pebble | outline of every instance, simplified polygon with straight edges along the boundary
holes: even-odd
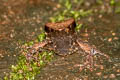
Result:
[[[101,76],[102,74],[102,72],[100,72],[96,73],[97,76]]]
[[[114,37],[114,40],[118,40],[119,38],[118,37]]]
[[[89,80],[89,77],[87,76],[85,76],[83,80]]]
[[[75,47],[76,52],[78,49],[78,47]]]
[[[8,58],[10,56],[8,53]]]
[[[112,38],[110,38],[109,37],[108,42],[111,42],[112,40]]]
[[[88,20],[89,22],[93,22],[93,18],[91,17],[89,17]]]
[[[103,70],[104,68],[104,66],[102,65],[100,65],[100,69]]]
[[[85,2],[85,6],[89,7],[91,5],[90,2]]]
[[[120,69],[117,69],[116,72],[120,72]]]
[[[106,79],[107,77],[108,79],[108,75],[107,75],[102,76]]]
[[[81,36],[88,37],[90,35],[87,33],[85,33]]]
[[[101,19],[103,16],[101,13],[98,17]]]
[[[16,57],[15,53],[13,56]]]
[[[117,74],[117,76],[120,76],[120,74]]]
[[[113,78],[112,79],[116,77],[115,74],[110,74],[109,78]]]
[[[94,12],[97,13],[98,11],[98,9],[94,9]]]
[[[113,36],[117,35],[115,34],[117,33],[112,33]]]
[[[58,8],[61,8],[61,5],[59,4],[58,3],[56,7]]]

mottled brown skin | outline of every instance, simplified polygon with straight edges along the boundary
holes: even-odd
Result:
[[[87,53],[91,55],[99,54],[105,56],[107,58],[109,58],[109,56],[105,54],[98,50],[97,49],[94,45],[89,45],[89,43],[87,42],[82,41],[84,40],[78,39],[76,41],[79,45],[81,49],[85,51],[85,53]]]
[[[33,44],[31,48],[29,48],[28,52],[29,50],[29,53],[33,54],[37,52],[37,50],[38,52],[40,48],[43,48],[47,45],[51,43],[51,41],[49,40],[45,40],[42,42],[37,42]]]
[[[76,41],[72,39],[74,39],[73,34],[74,36],[74,30],[76,26],[76,24],[75,19],[71,18],[72,19],[68,19],[66,20],[61,22],[51,23],[46,23],[45,26],[45,31],[46,31],[48,35],[47,36],[51,39],[52,43],[52,44],[48,46],[52,47],[56,54],[63,56],[65,56],[69,54],[72,54],[74,50],[74,46],[72,44]]]
[[[66,56],[72,54],[76,51],[78,50],[74,49],[78,46],[75,44],[75,37],[72,35],[64,35],[66,34],[62,35],[61,37],[61,35],[53,37],[51,37],[51,39],[53,43],[53,45],[52,45],[56,54],[62,56]]]

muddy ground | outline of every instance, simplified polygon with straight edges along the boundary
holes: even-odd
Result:
[[[84,52],[80,50],[79,53],[77,53],[70,55],[66,57],[62,57],[55,55],[55,59],[47,65],[42,69],[40,74],[37,76],[37,80],[88,80],[99,80],[97,79],[104,80],[119,80],[120,78],[120,53],[120,14],[113,14],[110,10],[106,13],[101,15],[102,14],[97,14],[84,18],[83,17],[80,21],[85,25],[78,34],[81,38],[89,40],[90,43],[95,45],[98,49],[107,54],[111,57],[112,62],[106,61],[108,60],[101,57],[100,56],[100,61],[99,59],[95,59],[94,63],[96,63],[96,65],[93,71],[88,71],[90,70],[85,69],[85,71],[80,71],[80,66],[84,63],[83,58],[84,60],[83,54]],[[8,0],[10,1],[5,0],[1,0],[0,3],[0,54],[0,76],[1,78],[7,73],[10,71],[10,65],[15,64],[17,59],[17,56],[19,56],[19,43],[25,43],[23,42],[34,40],[39,33],[40,35],[42,28],[43,28],[45,23],[48,22],[50,17],[54,15],[52,14],[58,11],[56,10],[59,9],[59,5],[57,1],[51,0],[23,0],[25,1],[20,0],[16,2],[15,0]],[[90,0],[90,1],[93,6],[94,2],[94,1]],[[96,11],[97,7],[95,10]]]

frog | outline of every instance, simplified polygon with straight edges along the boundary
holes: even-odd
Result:
[[[48,23],[45,25],[45,29],[48,39],[49,37],[52,43],[51,45],[48,45],[53,48],[54,52],[58,55],[62,56],[66,56],[74,53],[79,49],[75,48],[77,47],[76,42],[76,35],[75,30],[76,24],[75,19],[71,18],[73,19],[69,19],[61,22],[52,23]]]
[[[33,45],[31,49],[29,50],[31,54],[32,53],[36,53],[38,51],[40,52],[42,47],[43,49],[44,47],[44,51],[45,49],[48,50],[53,50],[57,55],[64,56],[70,55],[74,53],[75,53],[81,49],[86,53],[88,53],[90,55],[96,55],[98,53],[101,55],[103,55],[107,57],[108,59],[108,55],[106,55],[98,50],[97,50],[95,46],[91,46],[88,41],[88,43],[86,43],[81,39],[80,38],[75,31],[76,24],[75,19],[71,18],[73,19],[69,19],[61,22],[51,23],[46,23],[45,26],[45,32],[47,37],[45,38],[47,39],[42,42],[39,42]]]
[[[71,18],[73,19],[69,19],[61,22],[51,23],[46,23],[45,25],[45,29],[46,39],[44,41],[35,43],[30,47],[28,49],[28,54],[27,52],[28,56],[27,57],[31,56],[30,57],[34,55],[34,54],[38,54],[38,52],[47,51],[45,50],[54,51],[57,55],[62,56],[66,56],[72,54],[77,50],[76,46],[75,31],[74,31],[76,24],[75,19]]]
[[[69,19],[62,22],[50,23],[45,24],[45,29],[46,39],[44,41],[40,42],[38,42],[32,45],[32,46],[29,50],[26,56],[29,62],[32,58],[33,59],[37,61],[38,57],[37,59],[37,54],[38,54],[43,51],[53,51],[55,54],[63,57],[71,55],[75,53],[79,53],[79,51],[83,51],[83,55],[85,52],[84,60],[85,58],[85,60],[82,67],[84,70],[84,68],[88,68],[92,71],[94,68],[94,56],[96,56],[98,54],[103,56],[106,57],[107,61],[108,59],[110,63],[111,61],[111,60],[109,56],[107,54],[103,53],[97,49],[95,45],[89,44],[89,42],[82,39],[78,35],[75,31],[76,23],[74,19]],[[35,57],[34,55],[35,53]]]

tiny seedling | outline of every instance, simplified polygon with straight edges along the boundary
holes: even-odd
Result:
[[[77,24],[77,25],[75,29],[76,32],[79,32],[83,25],[84,24]]]

